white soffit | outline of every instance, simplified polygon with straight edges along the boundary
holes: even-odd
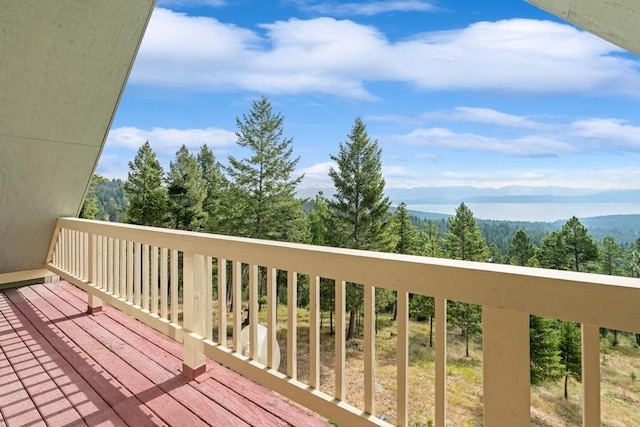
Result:
[[[0,274],[43,267],[56,219],[61,216],[77,216],[85,192],[98,159],[133,61],[154,5],[154,0],[2,0],[0,4]]]
[[[526,0],[529,2],[551,13],[625,49],[636,54],[640,55],[640,0]]]

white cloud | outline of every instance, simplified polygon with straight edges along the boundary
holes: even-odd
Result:
[[[135,127],[119,127],[111,130],[107,139],[106,146],[115,148],[120,147],[126,148],[132,150],[137,150],[145,141],[149,141],[155,152],[161,155],[173,155],[184,143],[190,151],[198,150],[202,145],[206,144],[212,149],[233,146],[237,140],[235,133],[227,130],[214,128],[198,129],[187,129],[155,128],[148,130],[142,129]]]
[[[428,147],[443,147],[456,150],[479,151],[498,153],[513,156],[526,156],[530,157],[541,156],[556,156],[577,151],[571,144],[545,136],[533,135],[522,136],[509,139],[470,133],[460,133],[444,128],[418,128],[404,135],[394,137],[399,141],[407,144]]]
[[[394,42],[376,28],[349,21],[330,18],[298,19],[262,24],[263,33],[220,22],[212,18],[190,16],[164,9],[155,9],[131,77],[132,84],[176,87],[213,91],[246,90],[269,94],[276,93],[297,94],[304,93],[327,94],[347,98],[376,99],[376,94],[369,91],[366,85],[372,82],[399,82],[427,90],[495,90],[538,93],[609,93],[640,96],[639,63],[619,56],[620,49],[594,36],[567,25],[546,21],[519,19],[476,23],[462,29],[440,32],[426,32],[409,39]]]
[[[364,16],[371,16],[384,13],[395,12],[429,12],[437,8],[430,2],[418,0],[386,0],[388,1],[354,2],[341,3],[331,2],[324,2],[317,4],[309,4],[306,2],[300,5],[303,10],[309,12],[339,16],[359,15]]]
[[[514,128],[536,130],[549,130],[555,128],[555,126],[538,121],[532,120],[524,116],[520,116],[506,113],[488,108],[460,106],[448,111],[437,111],[424,113],[420,118],[424,120],[432,120],[455,121],[478,123],[510,128]]]
[[[302,188],[321,188],[332,187],[333,184],[328,174],[331,167],[335,168],[337,167],[336,162],[330,161],[328,162],[323,162],[302,168],[296,171],[295,176],[298,176],[304,173],[304,178],[300,186]]]
[[[591,145],[592,149],[607,151],[636,151],[640,150],[640,127],[631,124],[623,120],[610,118],[592,118],[590,119],[579,120],[572,123],[569,132],[578,139],[581,139]]]
[[[539,187],[556,186],[570,188],[613,189],[637,189],[636,183],[640,181],[640,167],[626,167],[613,169],[605,168],[600,169],[595,168],[587,173],[582,170],[552,169],[553,168],[532,170],[512,169],[507,169],[499,171],[479,172],[471,172],[449,171],[441,173],[435,176],[426,177],[414,177],[414,181],[398,182],[400,188],[407,188],[423,186],[426,181],[432,186],[471,186],[483,188],[499,188],[513,186],[528,186]]]

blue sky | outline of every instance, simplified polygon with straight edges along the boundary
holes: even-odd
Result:
[[[298,173],[306,174],[301,187],[329,187],[330,154],[336,154],[357,116],[364,118],[371,136],[379,140],[387,187],[470,186],[496,188],[513,185],[611,189],[640,187],[640,62],[638,58],[598,38],[569,25],[521,0],[490,1],[400,0],[354,2],[313,0],[158,0],[96,172],[111,178],[127,178],[128,164],[143,141],[149,140],[165,169],[182,143],[195,153],[205,142],[224,165],[229,154],[244,155],[235,145],[235,118],[249,111],[252,100],[264,94],[285,118],[285,135],[294,139],[294,151],[300,158]]]

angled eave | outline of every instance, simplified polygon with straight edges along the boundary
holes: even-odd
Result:
[[[610,42],[636,54],[640,54],[640,2],[636,0],[527,0],[531,3]]]
[[[0,117],[0,275],[43,268],[56,219],[62,216],[74,216],[78,214],[87,187],[97,162],[117,106],[154,5],[154,0],[124,0],[90,1],[69,0],[41,1],[10,0],[0,2]]]

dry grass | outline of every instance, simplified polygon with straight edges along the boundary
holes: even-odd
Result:
[[[601,395],[602,405],[602,425],[613,427],[640,425],[640,351],[632,337],[620,334],[618,345],[603,355]],[[453,426],[482,426],[482,346],[479,338],[472,341],[470,358],[464,357],[464,341],[451,329],[448,338],[447,383],[447,424]],[[410,322],[409,353],[409,426],[432,426],[435,414],[435,384],[434,349],[428,345],[429,324]],[[581,425],[582,385],[573,380],[569,381],[569,400],[563,398],[563,381],[531,387],[531,402],[532,426],[548,427]],[[396,415],[396,352],[397,344],[395,323],[388,318],[381,316],[376,342],[376,414],[394,425]],[[364,397],[364,365],[362,335],[346,343],[346,402],[357,407],[363,407]],[[325,314],[320,340],[321,354],[320,390],[330,395],[334,394],[335,379],[334,366],[334,336],[329,334],[329,319]],[[308,382],[309,374],[309,318],[307,309],[299,309],[297,315],[297,371],[299,381]],[[286,341],[287,314],[284,305],[278,308],[278,328],[277,337],[281,350],[280,372],[285,373],[287,364]],[[266,310],[258,314],[260,323],[266,324]]]

